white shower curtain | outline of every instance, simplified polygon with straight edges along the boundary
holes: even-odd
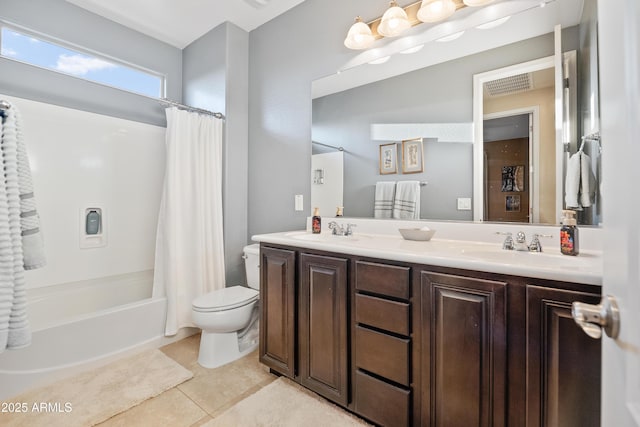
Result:
[[[166,111],[167,121],[165,178],[157,231],[153,296],[167,296],[166,335],[175,335],[180,328],[194,325],[191,320],[192,302],[199,295],[225,287],[222,202],[222,155],[223,121],[214,117],[185,111],[169,107]]]

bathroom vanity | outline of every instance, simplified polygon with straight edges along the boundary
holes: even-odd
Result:
[[[575,258],[552,253],[533,254],[502,251],[499,244],[434,239],[429,242],[404,241],[399,235],[356,235],[350,238],[332,236],[324,232],[318,236],[305,232],[267,234],[253,237],[261,243],[261,318],[260,359],[266,366],[376,424],[394,426],[416,425],[537,426],[599,426],[600,420],[600,341],[589,338],[571,318],[571,302],[578,301],[596,304],[600,301],[601,263],[596,252]]]

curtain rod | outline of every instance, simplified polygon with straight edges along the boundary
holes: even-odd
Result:
[[[312,144],[315,144],[323,146],[330,148],[332,148],[341,151],[345,151],[343,147],[339,147],[326,144],[314,141],[312,141]]]
[[[207,115],[211,115],[215,117],[220,119],[225,120],[225,116],[219,112],[212,112],[208,110],[193,107],[183,104],[165,98],[163,99],[159,99],[159,102],[182,109],[203,114]]]

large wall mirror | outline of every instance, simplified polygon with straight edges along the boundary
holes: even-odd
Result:
[[[551,0],[546,2],[523,0],[508,0],[494,5],[521,9],[490,10],[424,30],[415,26],[415,41],[430,32],[431,37],[418,52],[405,55],[399,52],[410,41],[397,40],[354,56],[339,73],[313,82],[312,154],[320,159],[331,157],[341,166],[315,166],[311,173],[312,208],[328,198],[317,194],[342,195],[320,206],[323,216],[332,216],[338,205],[344,205],[344,215],[352,217],[374,217],[374,202],[377,182],[414,180],[420,183],[419,218],[428,220],[488,221],[557,224],[562,208],[578,209],[580,224],[599,225],[602,220],[598,199],[600,160],[596,0]],[[422,138],[422,161],[419,169],[403,168],[402,141]],[[582,165],[587,160],[590,177],[585,190],[571,178],[567,183],[567,170],[572,173],[578,151],[583,154]],[[511,17],[499,27],[478,30],[478,20],[491,21],[500,14]],[[341,183],[327,175],[334,167],[340,171]],[[370,64],[386,57],[391,57],[383,64]],[[323,156],[339,152],[340,156]]]

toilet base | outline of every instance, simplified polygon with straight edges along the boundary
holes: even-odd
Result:
[[[247,346],[241,352],[239,348],[238,337],[238,332],[224,333],[211,333],[202,331],[198,359],[198,363],[205,368],[216,368],[236,360],[253,351],[257,348],[258,343]]]

